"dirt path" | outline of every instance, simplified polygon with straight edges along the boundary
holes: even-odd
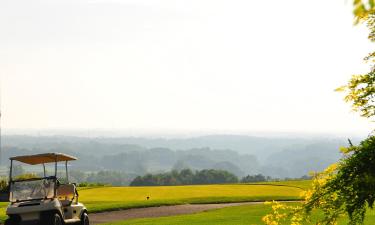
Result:
[[[89,215],[90,219],[90,224],[98,224],[111,222],[131,219],[140,218],[147,218],[169,216],[187,214],[191,214],[204,211],[213,209],[217,209],[226,207],[243,205],[256,204],[263,204],[263,202],[245,202],[243,203],[234,203],[212,204],[191,204],[171,206],[152,207],[123,210],[117,211],[97,213],[93,213]]]

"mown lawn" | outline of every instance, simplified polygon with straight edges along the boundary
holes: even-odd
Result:
[[[301,191],[309,185],[311,181],[292,181],[288,182],[276,182],[249,184],[215,185],[168,186],[154,187],[112,187],[84,188],[79,191],[79,201],[84,203],[88,209],[90,213],[95,212],[134,208],[155,206],[168,205],[174,205],[190,203],[214,203],[235,202],[254,201],[277,200],[292,200],[299,199]],[[6,219],[5,210],[7,203],[0,203],[0,221]],[[148,201],[147,196],[151,198]]]
[[[309,188],[310,188],[311,184],[311,180],[292,180],[290,181],[272,182],[266,182],[252,183],[252,185],[258,184],[273,185],[288,186],[293,187],[297,187],[305,190]]]
[[[101,225],[265,225],[262,221],[262,217],[271,211],[271,206],[262,204],[260,205],[250,205],[231,207],[220,209],[199,213],[188,215],[165,217],[145,219],[136,219],[113,223],[107,223]],[[375,224],[375,210],[370,211],[366,219],[365,225],[371,225]],[[346,225],[348,220],[344,217],[339,223],[339,225]],[[315,216],[316,217],[320,216],[318,212]]]
[[[145,219],[135,219],[121,222],[113,223],[108,223],[104,225],[170,225],[234,225],[242,225],[261,224],[261,218],[270,210],[270,206],[262,205],[252,205],[231,207],[199,213],[188,215],[165,217]]]
[[[292,186],[287,182],[260,184],[209,185],[177,186],[145,187],[108,187],[80,190],[80,199],[88,208],[90,212],[95,212],[109,210],[154,206],[165,205],[171,205],[191,203],[214,203],[235,202],[254,201],[277,200],[293,200],[300,199],[300,195],[302,191],[301,187],[305,187],[310,181],[294,182]],[[151,198],[148,201],[147,196]]]

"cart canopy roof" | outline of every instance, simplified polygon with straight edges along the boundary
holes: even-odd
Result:
[[[20,162],[32,165],[47,163],[58,162],[64,161],[68,161],[77,160],[77,158],[66,154],[60,153],[46,153],[42,154],[30,155],[11,157],[10,160],[13,160],[20,161]]]

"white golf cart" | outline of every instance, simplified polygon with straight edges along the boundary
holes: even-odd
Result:
[[[58,153],[47,153],[34,155],[20,156],[10,158],[11,162],[9,181],[9,199],[10,203],[7,208],[6,213],[9,217],[5,222],[5,225],[20,225],[29,224],[52,225],[74,224],[89,225],[89,220],[87,211],[84,205],[78,202],[78,193],[75,184],[68,182],[68,161],[76,160],[77,158],[64,154]],[[31,178],[13,177],[12,173],[14,169],[14,160],[29,165],[42,165],[43,169],[43,177]],[[65,162],[66,181],[61,184],[57,177],[58,162]],[[46,171],[46,166],[50,166],[54,167],[54,174],[51,176],[47,176]]]

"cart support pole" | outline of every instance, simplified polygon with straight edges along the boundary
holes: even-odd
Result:
[[[57,195],[57,156],[55,156],[55,179],[54,183],[55,181],[54,190],[54,197],[58,196]]]
[[[46,168],[44,163],[43,162],[43,167],[44,177],[46,177]]]
[[[67,183],[69,183],[69,179],[68,168],[68,161],[65,161],[66,175],[66,179]]]
[[[55,176],[57,179],[57,155],[55,158]]]
[[[12,177],[13,164],[13,160],[12,159],[10,165],[9,178],[8,191],[8,195],[9,201],[11,201],[11,197],[13,197],[13,195],[11,193]]]
[[[12,181],[12,174],[13,164],[13,160],[11,160],[10,168],[9,175],[9,183],[13,182]]]

